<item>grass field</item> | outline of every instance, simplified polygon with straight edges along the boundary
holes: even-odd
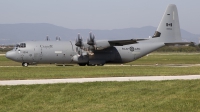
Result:
[[[2,112],[14,111],[15,112],[53,112],[117,112],[175,112],[193,112],[200,111],[200,80],[190,80],[186,81],[170,81],[150,82],[146,81],[140,82],[99,82],[93,83],[71,84],[65,84],[43,85],[19,86],[0,86],[0,108]]]
[[[19,63],[6,59],[5,56],[0,56],[0,80],[15,79],[28,79],[49,78],[64,78],[97,77],[106,77],[115,76],[113,77],[120,76],[139,76],[170,75],[193,75],[200,74],[200,66],[195,66],[191,67],[183,66],[181,65],[196,64],[200,64],[200,54],[198,53],[154,53],[152,54],[144,57],[140,59],[130,63],[124,64],[127,65],[133,65],[131,66],[87,66],[83,67],[75,65],[71,66],[64,66],[48,65],[43,65],[24,67],[21,66],[21,63]],[[170,65],[173,64],[175,65]]]
[[[45,112],[139,112],[191,112],[200,111],[200,80],[179,80],[175,81],[159,81],[153,82],[149,81],[127,82],[96,82],[90,83],[68,84],[57,84],[18,86],[0,86],[0,111],[3,112]],[[76,65],[70,66],[42,65],[26,67],[21,67],[21,63],[16,63],[5,58],[5,56],[0,56],[0,80],[17,79],[27,79],[50,78],[94,77],[119,76],[127,76],[172,75],[187,75],[200,74],[200,53],[154,53],[138,60],[130,63],[125,64],[125,66],[89,66],[81,67]],[[195,66],[187,66],[191,64],[195,64]],[[126,66],[131,65],[133,66]]]
[[[200,53],[151,53],[150,55],[143,57],[140,59],[126,64],[134,64],[132,65],[136,64],[147,65],[157,64],[155,63],[160,64],[200,64]]]
[[[143,66],[142,67],[138,66],[116,66],[108,67],[110,66],[100,67],[83,67],[75,66],[77,67],[71,66],[67,66],[69,67],[1,67],[0,70],[0,80],[17,79],[37,79],[44,78],[42,79],[51,78],[74,78],[93,77],[111,77],[111,76],[115,77],[126,76],[159,76],[172,75],[170,76],[177,75],[193,75],[200,74],[200,67],[169,67]]]

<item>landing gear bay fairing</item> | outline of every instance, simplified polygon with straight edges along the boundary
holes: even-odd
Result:
[[[91,32],[87,41],[88,42],[84,42],[80,34],[78,34],[78,37],[75,42],[69,41],[31,41],[23,42],[17,45],[13,50],[6,53],[6,57],[14,61],[21,62],[23,66],[27,66],[33,64],[69,64],[76,63],[82,66],[88,65],[89,66],[93,66],[95,65],[102,66],[106,63],[125,63],[133,61],[138,59],[155,50],[168,44],[183,44],[181,37],[179,21],[176,5],[170,4],[167,8],[157,29],[152,37],[153,38],[141,39],[119,40],[95,40],[95,37]]]

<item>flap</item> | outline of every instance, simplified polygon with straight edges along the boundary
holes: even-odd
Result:
[[[121,46],[125,45],[138,43],[138,41],[146,40],[148,39],[131,39],[129,40],[112,40],[107,42],[109,42],[111,46]]]

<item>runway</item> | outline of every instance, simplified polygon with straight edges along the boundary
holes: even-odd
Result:
[[[29,80],[1,80],[0,82],[0,86],[13,85],[26,85],[43,84],[48,84],[65,83],[77,83],[94,82],[98,82],[115,81],[121,82],[126,81],[156,81],[173,80],[191,80],[200,79],[200,75],[187,75],[183,76],[151,76],[135,77],[110,77],[94,78],[78,78],[62,79],[45,79]]]

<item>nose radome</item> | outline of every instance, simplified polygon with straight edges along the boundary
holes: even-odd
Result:
[[[6,58],[13,60],[15,56],[14,54],[16,53],[12,51],[8,51],[6,54]]]

